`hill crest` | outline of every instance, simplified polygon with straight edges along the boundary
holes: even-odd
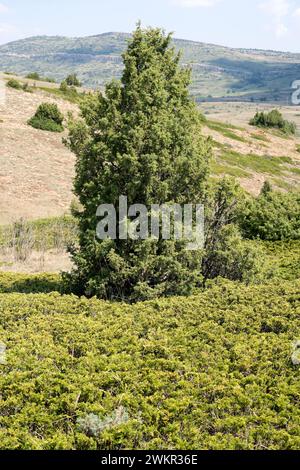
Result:
[[[193,74],[193,82],[190,91],[197,101],[212,101],[221,99],[225,101],[237,101],[272,102],[286,104],[291,95],[291,83],[300,77],[300,54],[289,53],[277,51],[266,51],[255,49],[234,48],[175,38],[173,43],[177,49],[182,51],[182,64],[191,66]],[[76,72],[86,87],[102,87],[113,77],[119,78],[123,67],[121,55],[125,49],[130,33],[108,32],[86,37],[46,36],[36,36],[8,43],[0,46],[0,70],[16,73],[23,75],[35,71],[43,75],[49,76],[57,80],[61,80],[69,73]]]

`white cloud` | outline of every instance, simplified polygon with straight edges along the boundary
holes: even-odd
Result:
[[[296,9],[294,12],[294,16],[299,17],[300,17],[300,8]]]
[[[13,25],[4,23],[0,23],[0,34],[9,34],[18,32],[18,29]]]
[[[214,6],[222,0],[173,0],[172,3],[179,6],[184,7],[212,7]]]
[[[9,9],[5,4],[1,3],[0,4],[0,13],[5,13],[9,11]]]
[[[268,0],[260,5],[261,9],[263,9],[270,18],[271,25],[269,25],[273,30],[278,38],[282,37],[289,31],[285,23],[286,18],[289,14],[291,5],[288,0]]]

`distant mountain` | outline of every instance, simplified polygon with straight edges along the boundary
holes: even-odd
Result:
[[[191,87],[191,93],[198,101],[205,100],[212,101],[217,98],[229,101],[233,100],[278,102],[287,104],[291,95],[291,83],[295,80],[300,80],[300,54],[296,54],[271,51],[236,49],[185,40],[174,39],[175,47],[183,52],[182,63],[191,66],[193,71],[193,83]],[[113,77],[120,77],[123,65],[121,55],[125,48],[130,35],[123,33],[106,33],[100,35],[81,38],[55,37],[39,36],[13,42],[0,46],[0,70],[25,75],[33,70],[61,81],[68,73],[77,72],[86,87],[103,87],[105,83]]]

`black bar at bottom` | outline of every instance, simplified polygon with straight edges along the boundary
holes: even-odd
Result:
[[[300,452],[296,451],[275,451],[271,452],[267,451],[193,451],[0,451],[0,464],[3,469],[3,464],[21,464],[28,463],[31,465],[39,465],[44,463],[50,465],[69,464],[82,465],[84,469],[88,465],[95,465],[94,470],[101,467],[116,466],[135,469],[142,465],[147,465],[150,467],[163,466],[167,467],[174,466],[184,467],[188,466],[193,467],[199,466],[205,468],[209,464],[230,464],[231,468],[240,468],[240,464],[273,463],[286,465],[291,464],[298,464],[300,461]]]

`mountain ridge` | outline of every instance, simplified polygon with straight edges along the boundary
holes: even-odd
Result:
[[[97,38],[113,36],[122,36],[130,38],[133,34],[124,32],[114,31],[110,31],[102,33],[84,36],[76,36],[54,35],[37,35],[25,37],[17,40],[12,41],[2,44],[0,44],[0,48],[14,44],[28,41],[38,39],[54,39],[83,40],[91,38]],[[272,49],[255,48],[247,47],[233,47],[211,42],[198,41],[190,39],[182,38],[174,38],[175,42],[179,41],[193,44],[209,46],[221,48],[229,50],[233,50],[241,52],[250,52],[254,53],[258,52],[279,55],[295,56],[300,58],[300,53],[295,52]]]
[[[287,52],[256,49],[234,48],[184,39],[173,38],[173,44],[177,50],[182,50],[182,64],[192,67],[193,77],[191,93],[197,101],[207,101],[218,99],[229,101],[258,101],[277,102],[286,104],[291,94],[291,83],[300,78],[300,54]],[[112,78],[120,78],[123,68],[121,56],[131,35],[127,33],[113,32],[107,32],[96,35],[83,37],[51,36],[44,35],[31,37],[11,42],[0,46],[0,70],[26,75],[33,71],[49,76],[59,81],[63,79],[68,73],[77,73],[85,86],[93,88],[102,87]]]

